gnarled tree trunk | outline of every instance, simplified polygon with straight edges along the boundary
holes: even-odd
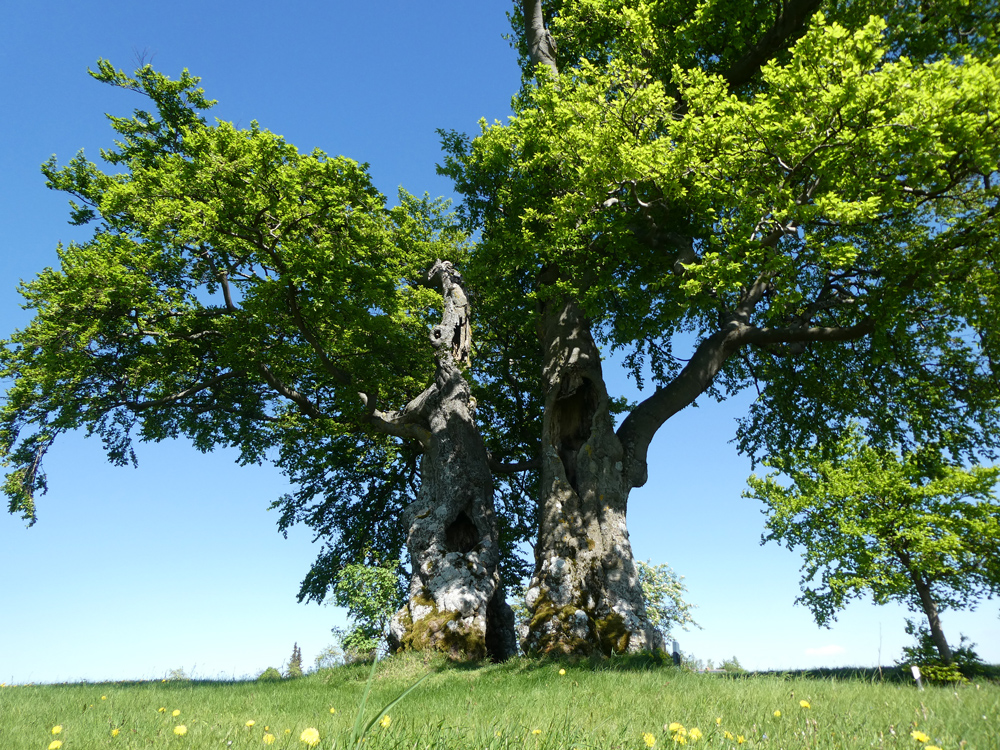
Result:
[[[661,648],[660,635],[650,626],[625,523],[627,500],[632,485],[625,469],[623,446],[615,432],[600,363],[600,354],[590,334],[588,323],[576,303],[566,301],[542,306],[541,333],[547,364],[543,374],[546,394],[542,444],[542,469],[536,567],[525,598],[530,617],[523,645],[528,652],[589,653],[598,650],[607,654]]]
[[[407,542],[412,569],[408,604],[392,618],[390,644],[393,648],[439,650],[461,658],[505,660],[516,653],[513,614],[505,599],[498,569],[500,557],[493,501],[493,480],[488,463],[488,455],[474,420],[470,389],[458,366],[469,356],[469,309],[459,276],[448,263],[436,263],[430,274],[441,282],[446,303],[442,324],[434,329],[431,338],[438,352],[435,382],[407,407],[408,417],[419,422],[427,431],[418,498],[404,511],[403,520],[409,529]]]

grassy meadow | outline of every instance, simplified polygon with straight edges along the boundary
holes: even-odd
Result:
[[[696,674],[637,660],[562,662],[516,659],[502,665],[451,664],[410,654],[381,661],[371,687],[366,718],[379,718],[362,740],[366,749],[545,750],[557,748],[643,750],[670,750],[682,746],[713,748],[908,748],[912,750],[1000,750],[1000,682],[990,681],[920,691],[904,679],[878,679],[878,675],[842,673],[838,676]],[[278,682],[189,680],[0,687],[0,750],[92,750],[138,748],[234,748],[306,749],[347,747],[368,676],[367,666],[355,664]],[[434,673],[384,716],[378,710],[429,670]]]

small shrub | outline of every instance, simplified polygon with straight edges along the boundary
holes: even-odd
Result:
[[[169,671],[166,676],[166,679],[170,681],[190,681],[191,678],[188,676],[183,668],[177,668]]]
[[[282,678],[281,674],[278,669],[271,667],[267,667],[257,678],[258,681],[280,681]]]
[[[942,684],[957,683],[967,683],[968,679],[963,675],[958,664],[954,663],[946,665],[940,663],[934,664],[929,663],[920,666],[921,676],[929,682]]]
[[[944,665],[926,625],[907,620],[906,632],[914,637],[916,641],[913,645],[904,647],[902,657],[896,662],[897,666],[918,665],[922,675],[930,682],[950,683],[963,682],[968,678],[985,675],[988,668],[974,649],[975,644],[970,642],[966,636],[960,636],[960,645],[952,650],[952,665]]]
[[[406,601],[404,581],[400,574],[400,561],[394,560],[385,563],[368,565],[357,563],[345,565],[340,571],[332,590],[333,596],[330,603],[347,608],[350,624],[348,629],[334,628],[332,632],[338,640],[347,661],[367,661],[375,656],[378,650],[385,647],[388,624],[393,615]]]

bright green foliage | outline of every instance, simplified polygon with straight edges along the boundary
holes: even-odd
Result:
[[[700,627],[694,620],[691,611],[695,606],[683,600],[686,589],[682,581],[683,577],[676,574],[668,564],[653,565],[648,561],[644,562],[637,560],[636,565],[643,592],[647,616],[651,626],[661,633],[666,644],[670,638],[673,627],[677,626],[687,630],[689,626]]]
[[[12,381],[0,418],[0,451],[8,471],[5,487],[11,511],[34,523],[37,496],[47,488],[41,459],[60,433],[78,429],[99,436],[114,464],[133,462],[132,440],[155,441],[186,435],[203,452],[220,445],[237,447],[243,462],[275,461],[293,481],[295,493],[279,501],[282,528],[299,521],[311,524],[326,544],[301,593],[321,600],[340,567],[368,550],[393,558],[400,556],[406,532],[395,520],[415,491],[421,447],[392,417],[427,386],[435,367],[428,329],[440,319],[441,293],[426,285],[426,272],[437,257],[461,264],[467,249],[443,202],[401,193],[398,207],[389,208],[361,163],[316,151],[306,154],[254,123],[244,130],[222,121],[210,126],[199,112],[211,105],[186,71],[176,82],[146,66],[130,77],[101,61],[95,79],[145,94],[155,107],[110,120],[119,137],[116,149],[101,153],[120,172],[105,172],[81,153],[61,168],[53,159],[42,168],[50,186],[73,196],[73,221],[95,227],[91,240],[59,248],[59,263],[20,287],[34,320],[3,344],[0,375]]]
[[[765,38],[780,5],[737,1],[697,2],[568,0],[542,3],[558,48],[560,75],[530,69],[509,123],[484,123],[476,138],[446,132],[446,172],[465,196],[465,219],[484,234],[473,260],[500,278],[489,294],[508,302],[508,315],[532,319],[538,295],[571,295],[582,303],[596,335],[608,346],[624,349],[635,379],[666,387],[680,374],[689,356],[677,348],[731,334],[731,343],[710,390],[719,396],[756,384],[762,394],[740,429],[740,445],[748,451],[808,443],[818,430],[826,440],[857,416],[884,443],[910,445],[947,430],[954,453],[967,455],[996,442],[998,391],[992,363],[1000,361],[1000,333],[994,323],[1000,303],[993,249],[1000,229],[996,210],[1000,128],[994,105],[1000,97],[996,4],[935,3],[933,14],[914,3],[788,3],[803,14],[802,28],[777,37],[772,49]],[[524,298],[524,305],[510,311],[509,300]]]
[[[934,451],[895,453],[868,445],[854,430],[832,445],[770,458],[765,463],[789,478],[786,486],[776,473],[762,479],[751,475],[747,496],[764,502],[767,532],[762,541],[775,541],[803,553],[802,595],[797,601],[806,605],[820,625],[828,624],[851,599],[871,595],[876,603],[899,601],[917,613],[926,611],[918,590],[928,588],[937,609],[973,607],[978,599],[1000,593],[1000,504],[993,493],[1000,468],[962,468],[945,463]]]
[[[559,69],[575,65],[582,58],[601,65],[616,59],[648,70],[665,81],[674,67],[699,68],[732,78],[741,62],[745,62],[754,46],[765,47],[761,54],[766,61],[766,51],[784,57],[781,36],[768,49],[763,39],[782,19],[806,18],[819,10],[845,26],[861,26],[871,15],[884,16],[887,27],[886,41],[896,55],[906,54],[917,60],[936,59],[946,54],[956,59],[968,54],[996,54],[999,18],[996,0],[975,3],[964,0],[931,1],[905,0],[889,3],[872,0],[857,2],[789,2],[782,4],[752,3],[741,0],[551,0],[543,4],[549,26],[557,42]],[[513,14],[515,33],[524,34],[520,16]],[[526,50],[520,38],[522,62],[527,68]],[[751,83],[751,76],[744,73],[739,85]]]
[[[267,667],[256,679],[259,681],[281,681],[282,676],[278,669],[271,667]]]
[[[394,561],[384,565],[349,564],[343,567],[332,589],[332,603],[347,609],[351,624],[347,631],[339,633],[341,646],[345,654],[356,657],[367,656],[384,643],[389,620],[405,602],[405,595],[399,574],[399,561]]]

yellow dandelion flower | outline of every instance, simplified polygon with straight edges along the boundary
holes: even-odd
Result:
[[[335,714],[336,713],[336,709],[333,707],[332,706],[329,710],[329,711],[331,714]]]
[[[250,719],[252,720],[248,720],[245,724],[245,726],[249,728],[254,726],[255,724],[255,720]]]
[[[806,709],[810,709],[811,707],[810,703],[808,701],[804,700],[800,700],[799,704],[801,708]]]
[[[541,734],[541,730],[539,729],[535,729],[531,731],[533,735],[539,735]]]
[[[682,730],[685,728],[678,722],[671,722],[668,727],[668,731],[673,732],[677,732],[678,730]]]
[[[311,727],[304,730],[300,735],[300,741],[304,743],[309,747],[313,747],[320,743],[320,736],[317,729]]]
[[[51,730],[51,734],[56,735],[60,734],[62,731],[62,726],[60,725],[55,725]]]
[[[926,750],[942,750],[939,746],[928,745],[925,749]]]
[[[120,732],[119,728],[115,728],[111,730],[111,736],[113,737],[117,737]]]
[[[175,717],[179,716],[181,712],[177,709],[176,709],[172,711],[172,716]]]
[[[745,740],[744,736],[740,735],[738,735],[736,739],[738,745],[744,744]]]
[[[273,744],[277,738],[273,734],[267,733],[263,735],[262,741],[267,745]]]
[[[676,734],[673,738],[674,743],[682,746],[687,744],[687,737],[680,734]]]
[[[107,699],[108,698],[104,695],[102,695],[101,698],[102,701]]]
[[[500,737],[502,736],[500,731],[499,730],[495,732],[495,736],[499,738]]]
[[[290,729],[286,729],[285,731],[284,729],[284,734],[291,734],[291,730]]]
[[[773,714],[773,715],[775,718],[779,718],[781,717],[781,713],[780,710],[775,710]]]
[[[184,725],[178,725],[174,727],[173,732],[175,735],[182,736],[186,735],[187,731],[187,727]]]
[[[924,743],[928,742],[930,739],[929,735],[917,730],[911,731],[911,737],[915,740],[919,742]]]
[[[59,750],[62,746],[62,742],[58,740],[54,740],[48,745],[48,750]]]
[[[391,717],[388,715],[384,715],[380,721],[380,725],[384,728],[388,728],[391,723]]]
[[[650,733],[643,733],[642,737],[647,747],[651,748],[655,746],[656,742],[656,739],[654,735]]]
[[[702,737],[703,735],[699,728],[695,727],[689,730],[688,735],[692,740],[692,741],[696,741]]]
[[[164,707],[160,707],[158,710],[159,713],[164,713],[166,712],[166,708]]]
[[[731,732],[730,733],[727,729],[725,732],[724,730],[724,739],[728,740],[732,740],[735,738],[734,737]]]
[[[564,669],[560,669],[559,671],[559,675],[561,675],[561,676],[566,674],[566,670]]]
[[[717,726],[721,726],[722,719],[721,717],[717,717],[715,721],[715,722]]]

